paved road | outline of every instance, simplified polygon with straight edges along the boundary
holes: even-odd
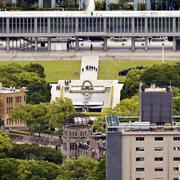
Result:
[[[98,71],[99,57],[97,56],[83,56],[81,62],[81,69],[80,80],[97,80],[98,75]]]
[[[64,60],[81,60],[81,57],[86,55],[93,56],[99,56],[99,59],[118,60],[161,60],[162,58],[162,52],[159,50],[151,50],[147,51],[141,50],[137,50],[134,52],[129,51],[131,50],[110,50],[106,52],[102,51],[103,50],[92,51],[88,51],[82,50],[78,52],[71,50],[73,51],[68,51],[56,52],[58,51],[50,52],[4,52],[0,51],[0,61],[18,61],[20,60],[25,61],[29,60],[30,61],[35,61]],[[165,61],[169,60],[173,60],[180,61],[180,51],[165,50]]]

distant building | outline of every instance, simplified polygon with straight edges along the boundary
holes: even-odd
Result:
[[[172,121],[173,106],[172,103],[172,89],[170,88],[159,88],[154,85],[150,85],[152,86],[148,88],[144,88],[142,84],[140,87],[140,118],[143,122],[158,123],[164,124],[165,123],[171,123]]]
[[[117,116],[111,116],[107,117],[107,123],[106,154],[107,160],[106,164],[107,180],[155,180],[159,179],[164,180],[179,180],[180,148],[180,125],[172,121],[172,92],[171,88],[167,88],[167,89],[151,87],[149,88],[145,88],[141,85],[140,96],[141,107],[140,109],[141,117],[139,122],[122,123]]]
[[[103,140],[105,140],[105,135],[103,136],[93,135],[92,122],[93,121],[90,121],[89,117],[81,114],[75,114],[66,119],[63,129],[63,151],[65,158],[69,158],[73,157],[77,158],[81,156],[88,156],[94,159],[99,159],[104,155],[105,151],[105,145]]]
[[[27,94],[27,90],[23,88],[21,89],[16,89],[12,87],[8,88],[2,87],[2,83],[0,83],[0,117],[1,119],[4,123],[4,127],[7,128],[22,128],[26,127],[26,124],[23,122],[19,120],[13,122],[9,121],[9,114],[12,110],[13,109],[21,105],[22,105],[26,104]]]

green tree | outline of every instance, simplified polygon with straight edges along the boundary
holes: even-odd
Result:
[[[177,96],[173,98],[173,114],[176,115],[180,115],[180,96]]]
[[[54,180],[60,173],[60,167],[52,163],[50,163],[46,161],[26,160],[20,160],[5,158],[1,159],[0,160],[0,174],[1,180]]]
[[[26,65],[22,68],[26,71],[29,72],[33,72],[37,74],[38,74],[39,77],[43,78],[47,77],[46,76],[44,72],[44,67],[41,65],[37,63],[30,63]]]
[[[128,74],[125,81],[123,88],[121,92],[121,99],[123,99],[131,97],[138,93],[139,87],[140,81],[141,83],[141,78],[143,71],[144,70],[131,70]]]
[[[106,160],[107,159],[103,158],[98,162],[98,165],[94,168],[92,174],[86,179],[89,180],[105,180],[106,178]]]
[[[180,87],[180,69],[179,71],[180,66],[178,62],[177,64],[163,63],[165,64],[157,65],[157,64],[152,66],[152,67],[147,68],[143,73],[141,77],[141,79],[145,84],[149,85],[153,83],[157,85],[158,86],[169,86],[171,84],[173,86]]]
[[[38,160],[42,160],[55,163],[56,164],[61,164],[63,159],[62,153],[58,150],[58,151],[52,148],[48,147],[42,147],[37,144],[25,144],[19,145],[14,144],[13,147],[9,153],[9,157],[17,159],[23,159],[32,160],[30,159]]]
[[[27,96],[28,103],[37,104],[41,102],[49,102],[50,100],[50,87],[48,83],[46,82],[45,78],[44,69],[41,65],[35,64],[25,65],[27,66],[23,67],[17,64],[13,63],[8,65],[2,66],[0,66],[0,79],[4,86],[10,87],[10,86],[18,88],[23,87],[27,87],[28,91],[28,98]]]
[[[3,158],[4,159],[0,159],[0,179],[3,180],[17,180],[17,173],[19,162],[18,163],[15,159]]]
[[[124,99],[118,104],[116,106],[112,111],[113,114],[118,115],[138,115],[139,113],[139,103],[138,96],[133,96],[133,97],[125,99]]]
[[[63,164],[60,168],[61,173],[57,178],[56,180],[68,180],[72,179],[83,180],[88,180],[88,178],[92,173],[93,170],[97,167],[98,163],[96,160],[93,160],[87,157],[81,157],[78,159],[69,159],[65,160]]]
[[[30,84],[26,87],[28,87],[28,95],[27,99],[28,103],[35,104],[37,104],[41,102],[49,102],[51,97],[50,90],[50,85],[44,80],[38,80],[40,81],[35,81]]]
[[[106,124],[105,119],[104,117],[99,117],[94,121],[93,122],[93,130],[97,132],[103,132],[104,133],[105,132],[105,128]]]
[[[62,129],[64,122],[64,121],[67,117],[75,112],[74,105],[73,107],[72,100],[68,98],[57,98],[56,101],[51,104],[51,107],[49,113],[49,118],[51,127],[58,128]]]
[[[5,157],[6,155],[12,148],[13,147],[11,139],[10,139],[6,133],[1,130],[0,131],[0,157]]]

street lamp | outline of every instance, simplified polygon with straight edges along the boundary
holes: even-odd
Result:
[[[165,45],[166,44],[162,43],[162,63],[166,62],[165,61]]]

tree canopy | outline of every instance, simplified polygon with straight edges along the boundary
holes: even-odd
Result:
[[[8,180],[12,179],[15,180],[54,180],[60,173],[60,168],[59,166],[52,163],[50,163],[46,161],[26,160],[21,160],[6,158],[2,159],[0,159],[0,176],[2,180]]]
[[[37,160],[42,160],[55,163],[56,164],[61,164],[63,159],[63,156],[61,152],[49,147],[44,147],[40,146],[37,144],[24,144],[18,145],[20,144],[14,144],[13,147],[8,154],[8,157],[17,159],[21,159],[32,160],[32,159]]]
[[[134,97],[124,99],[118,104],[116,106],[112,111],[113,114],[120,115],[138,115],[139,113],[139,101],[138,96],[132,96]]]
[[[13,64],[3,65],[5,66],[0,66],[0,77],[1,81],[3,84],[3,86],[10,87],[17,87],[15,88],[27,87],[28,91],[28,95],[27,99],[28,103],[37,104],[41,102],[49,102],[50,100],[50,87],[48,83],[46,82],[45,77],[44,69],[42,65],[35,63],[36,64],[31,63],[27,65],[23,66],[25,67],[19,65],[15,63],[11,63]]]
[[[61,167],[61,173],[57,178],[56,180],[68,180],[73,179],[84,180],[88,180],[88,179],[91,175],[93,171],[97,168],[98,162],[87,157],[83,157],[83,156],[78,159],[69,159],[65,160],[62,166]]]
[[[11,111],[9,118],[11,121],[15,121],[18,119],[26,122],[26,123],[28,127],[31,132],[45,133],[50,132],[51,129],[59,128],[60,134],[62,134],[62,129],[64,121],[69,115],[75,112],[74,107],[71,100],[67,98],[57,98],[56,101],[51,104],[50,103],[46,103],[34,104],[35,105],[29,104],[24,105],[16,108]]]

